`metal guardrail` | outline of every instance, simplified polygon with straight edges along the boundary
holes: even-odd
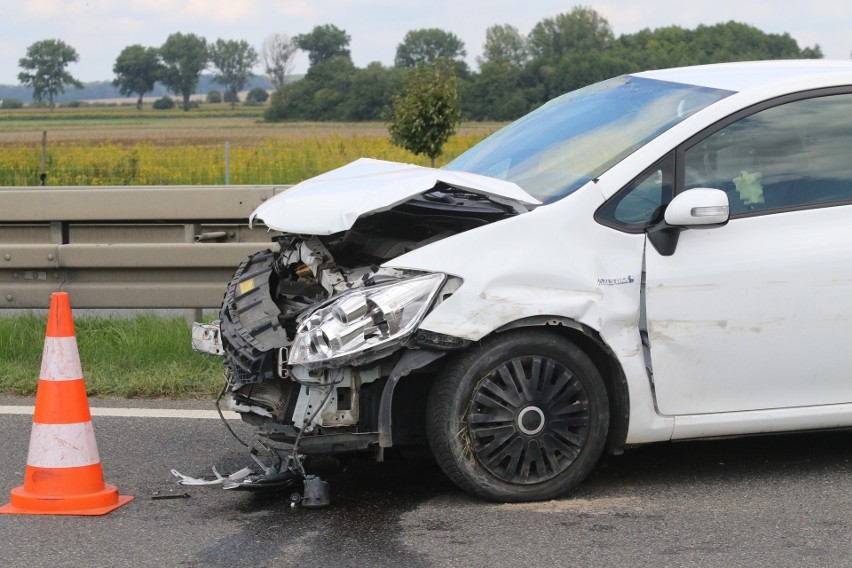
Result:
[[[248,229],[247,218],[259,204],[290,186],[182,186],[178,187],[0,187],[0,308],[49,308],[50,293],[61,290],[71,294],[75,308],[214,308],[220,305],[228,281],[239,262],[248,255],[265,247],[271,237],[263,225]]]

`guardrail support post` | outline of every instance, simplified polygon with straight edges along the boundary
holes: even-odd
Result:
[[[68,223],[59,221],[52,221],[50,224],[50,233],[51,243],[56,244],[69,244],[69,230]]]
[[[230,147],[229,142],[225,141],[225,186],[230,185]]]
[[[194,322],[202,322],[203,310],[199,308],[195,308],[186,310],[185,317],[187,324],[191,327]],[[185,224],[185,242],[190,243],[195,243],[195,236],[199,233],[201,229],[199,224]]]
[[[47,132],[46,130],[42,132],[41,152],[40,169],[40,175],[39,177],[41,186],[45,186],[46,182],[47,172],[46,174],[47,144]]]

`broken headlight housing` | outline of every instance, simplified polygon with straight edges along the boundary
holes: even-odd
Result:
[[[413,333],[426,314],[446,278],[444,274],[437,273],[400,280],[390,283],[348,291],[329,303],[311,313],[300,322],[295,338],[289,352],[288,364],[315,368],[321,366],[340,366],[365,351],[397,344]]]

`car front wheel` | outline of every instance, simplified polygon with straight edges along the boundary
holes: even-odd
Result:
[[[532,329],[498,334],[486,339],[451,361],[433,386],[427,409],[427,431],[431,448],[442,469],[460,487],[483,498],[496,501],[531,501],[549,499],[565,493],[585,478],[596,464],[604,448],[609,422],[609,409],[606,388],[596,366],[579,348],[568,340],[544,330]]]

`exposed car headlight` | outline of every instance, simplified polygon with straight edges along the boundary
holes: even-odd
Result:
[[[302,365],[310,368],[325,365],[341,364],[354,355],[367,350],[400,342],[412,333],[424,317],[445,279],[445,274],[435,273],[376,286],[349,291],[340,296],[337,300],[318,309],[301,321],[287,359],[290,365]]]

